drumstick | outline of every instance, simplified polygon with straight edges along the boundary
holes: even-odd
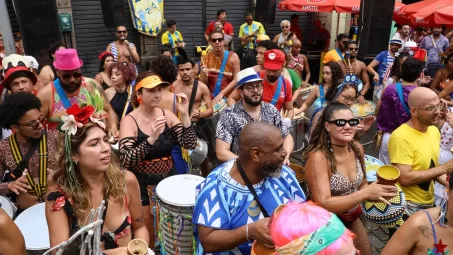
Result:
[[[203,106],[205,106],[206,102],[205,102],[195,111],[200,111]],[[191,113],[190,118],[192,118],[192,114]]]

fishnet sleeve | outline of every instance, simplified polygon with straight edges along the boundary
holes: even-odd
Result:
[[[171,128],[172,136],[176,139],[179,144],[180,145],[186,149],[193,149],[196,147],[197,143],[197,137],[194,130],[193,126],[188,127],[188,128],[185,127],[180,123]]]
[[[139,144],[136,139],[137,138],[131,137],[124,137],[120,142],[120,160],[122,164],[125,168],[129,169],[137,165],[142,161],[143,161],[145,157],[151,149],[153,145],[149,144],[147,140],[144,141]]]

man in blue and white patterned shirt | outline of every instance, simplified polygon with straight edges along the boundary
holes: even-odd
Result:
[[[285,160],[285,164],[289,164],[289,156],[293,149],[294,143],[292,136],[289,134],[288,125],[284,125],[279,111],[271,104],[262,101],[263,91],[263,87],[262,80],[253,68],[248,68],[241,71],[237,74],[237,87],[242,99],[234,105],[223,112],[217,125],[216,136],[216,153],[218,160],[224,162],[237,157],[239,150],[238,139],[239,141],[239,134],[243,127],[249,122],[258,121],[270,123],[279,128],[284,139],[284,148],[287,152],[287,156]]]
[[[193,222],[196,226],[194,230],[197,248],[196,254],[227,255],[250,255],[253,240],[256,240],[269,248],[273,247],[269,226],[269,217],[279,205],[288,203],[290,201],[303,202],[306,198],[292,170],[283,163],[286,157],[287,153],[283,147],[284,140],[279,129],[272,124],[260,122],[250,122],[243,128],[239,137],[239,158],[230,160],[213,170],[202,183],[198,185],[196,191],[197,197],[194,209]],[[246,186],[248,179],[250,189]],[[251,191],[256,191],[256,197]]]

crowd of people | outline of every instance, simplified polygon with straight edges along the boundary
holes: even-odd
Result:
[[[175,21],[167,20],[168,30],[163,33],[161,53],[149,63],[145,71],[139,72],[140,57],[134,43],[128,41],[126,26],[117,26],[117,40],[107,45],[106,51],[99,55],[99,73],[93,78],[84,76],[78,52],[58,42],[49,46],[49,59],[52,63],[41,68],[33,57],[20,54],[2,55],[2,93],[0,107],[0,197],[12,203],[17,210],[12,216],[0,209],[0,254],[26,254],[26,240],[13,220],[35,205],[44,204],[50,247],[61,245],[63,254],[78,254],[86,242],[84,236],[73,238],[95,217],[102,219],[99,235],[93,237],[104,254],[130,254],[128,247],[133,239],[142,239],[153,251],[165,253],[166,246],[162,243],[162,222],[157,188],[165,179],[178,174],[194,174],[197,168],[205,179],[195,187],[196,200],[189,218],[193,224],[193,254],[373,254],[365,224],[363,204],[372,202],[392,206],[389,201],[402,192],[405,206],[399,223],[389,228],[389,241],[381,254],[447,254],[453,242],[450,229],[453,223],[450,174],[453,169],[453,58],[453,33],[440,27],[411,29],[408,25],[401,26],[380,54],[368,65],[358,59],[359,44],[346,33],[336,36],[335,48],[327,52],[322,62],[320,85],[309,85],[319,75],[310,73],[308,59],[301,52],[303,38],[296,14],[280,22],[281,32],[271,40],[264,27],[248,12],[238,34],[227,20],[227,12],[221,9],[204,32],[209,45],[195,62],[187,56],[182,32],[177,30]],[[395,166],[399,171],[398,185],[368,179],[366,153],[360,139],[375,132],[380,164]],[[302,158],[304,172],[299,172],[291,163],[291,156],[296,149],[293,120],[308,119],[304,134],[307,144],[298,155]],[[179,234],[169,232],[177,255],[179,238],[185,225],[183,220]],[[371,106],[372,113],[358,115],[355,108]],[[96,217],[95,208],[105,208]],[[234,36],[238,37],[240,45],[234,45]],[[302,100],[302,91],[308,91],[308,96]]]

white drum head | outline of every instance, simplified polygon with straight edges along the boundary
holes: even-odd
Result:
[[[163,180],[157,185],[156,192],[159,199],[168,204],[178,206],[186,207],[195,205],[195,194],[196,186],[202,182],[205,178],[199,176],[187,174],[177,175],[168,177]]]
[[[36,250],[49,249],[50,247],[49,235],[47,223],[45,213],[45,203],[41,203],[31,207],[27,209],[23,212],[16,218],[15,222],[18,227],[23,235],[25,240],[26,250]]]
[[[15,205],[11,203],[10,200],[5,197],[1,196],[0,195],[0,199],[1,209],[2,209],[12,218],[13,218],[16,211]]]

